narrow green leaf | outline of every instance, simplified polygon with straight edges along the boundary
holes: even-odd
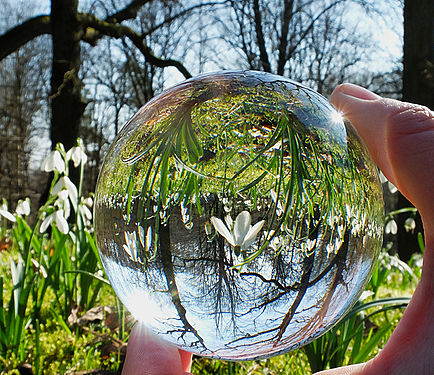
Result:
[[[3,327],[5,327],[6,320],[5,319],[4,302],[4,277],[2,276],[0,276],[0,325]],[[0,329],[0,337],[2,333]]]
[[[111,285],[109,281],[98,275],[84,270],[70,270],[68,271],[64,271],[64,273],[69,274],[83,274],[89,276],[110,286]]]
[[[237,193],[240,193],[248,190],[254,186],[256,186],[262,179],[266,177],[269,173],[268,171],[264,171],[263,173],[254,180],[249,183],[239,190],[238,191]]]
[[[68,335],[72,336],[72,333],[70,329],[65,321],[60,314],[58,314],[56,310],[53,308],[51,308],[50,311],[55,321],[66,331]]]
[[[384,326],[379,329],[370,339],[365,342],[362,348],[354,359],[354,363],[358,363],[363,362],[367,360],[369,355],[372,351],[377,345],[380,341],[380,340],[384,338],[391,328],[392,326],[391,324],[387,322]]]
[[[132,194],[134,186],[134,176],[136,168],[136,164],[133,164],[130,172],[126,190],[127,198],[127,205],[126,212],[128,220],[129,222],[130,218],[131,210],[132,198]]]
[[[421,232],[420,231],[417,235],[418,244],[421,251],[423,253],[425,249],[425,245],[423,236]]]
[[[160,199],[164,206],[165,205],[167,196],[168,188],[168,177],[167,179],[169,169],[168,164],[170,154],[170,150],[166,150],[162,157],[162,161],[160,171],[160,187],[159,189]]]
[[[98,259],[98,262],[100,262],[99,252],[96,245],[94,238],[86,229],[85,231],[85,235],[89,245],[92,250],[94,254],[96,259]]]

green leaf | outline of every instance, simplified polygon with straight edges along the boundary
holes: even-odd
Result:
[[[387,322],[386,323],[386,324],[377,331],[370,339],[365,342],[362,348],[354,359],[354,363],[358,363],[363,362],[367,359],[369,355],[378,344],[379,343],[381,339],[383,339],[392,327],[391,323]]]
[[[95,243],[95,240],[93,236],[86,230],[85,231],[85,235],[89,245],[92,250],[94,254],[96,259],[98,259],[99,264],[101,261],[100,262],[99,252]]]
[[[93,278],[106,284],[110,286],[111,285],[109,281],[98,275],[84,270],[71,270],[63,272],[67,274],[69,273],[72,274],[83,274]]]
[[[188,155],[190,163],[196,164],[199,160],[203,153],[200,143],[192,127],[191,119],[190,115],[184,119],[183,126],[183,136],[186,144],[186,148]]]
[[[68,335],[72,336],[73,335],[70,329],[65,321],[60,314],[58,314],[56,310],[53,308],[51,308],[50,311],[55,321],[66,331]]]
[[[160,187],[159,189],[160,199],[163,205],[165,205],[167,196],[168,188],[168,177],[167,179],[169,169],[168,167],[168,163],[170,154],[170,150],[166,150],[163,155],[161,164],[160,173]]]
[[[134,176],[136,168],[136,164],[132,164],[131,170],[129,176],[126,190],[127,198],[127,207],[126,212],[128,220],[129,221],[130,220],[131,208],[132,200],[132,196],[134,185]]]

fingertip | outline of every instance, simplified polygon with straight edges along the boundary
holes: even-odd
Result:
[[[177,348],[162,340],[154,334],[143,324],[139,322],[133,327],[128,344],[127,353],[122,373],[123,375],[158,374],[171,375],[169,374],[177,375],[182,374],[189,369],[188,354],[182,354]]]
[[[367,89],[357,85],[350,83],[344,83],[337,86],[333,92],[330,99],[331,102],[336,105],[341,104],[347,100],[357,99],[362,100],[376,100],[381,98],[380,96]]]
[[[386,142],[385,123],[388,112],[385,100],[376,94],[362,87],[349,83],[345,83],[336,87],[331,96],[330,101],[355,128],[362,139],[367,146],[375,162],[380,168],[386,177],[393,183],[395,183],[395,179],[388,160],[387,155],[384,151]]]
[[[191,370],[192,358],[192,353],[179,349],[179,353],[183,369],[186,371],[185,374],[191,374],[188,372],[186,372]]]

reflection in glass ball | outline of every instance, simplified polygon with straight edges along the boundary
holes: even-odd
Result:
[[[154,332],[182,349],[201,355],[234,360],[263,358],[292,350],[311,341],[333,326],[355,303],[367,281],[381,245],[383,220],[383,200],[376,169],[364,146],[352,129],[318,93],[285,78],[265,73],[247,71],[214,73],[187,80],[164,92],[145,105],[124,127],[110,148],[99,176],[95,204],[95,230],[102,261],[108,276],[118,296],[136,318],[146,323]]]

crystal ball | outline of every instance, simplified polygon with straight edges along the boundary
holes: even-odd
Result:
[[[178,84],[152,99],[127,122],[110,147],[100,172],[95,195],[95,235],[106,274],[119,298],[136,319],[144,323],[156,334],[180,348],[199,355],[231,360],[242,360],[264,358],[290,351],[310,342],[336,324],[357,301],[370,276],[381,246],[383,229],[383,199],[376,167],[355,131],[323,97],[307,87],[283,77],[255,71],[226,71],[199,76]]]

